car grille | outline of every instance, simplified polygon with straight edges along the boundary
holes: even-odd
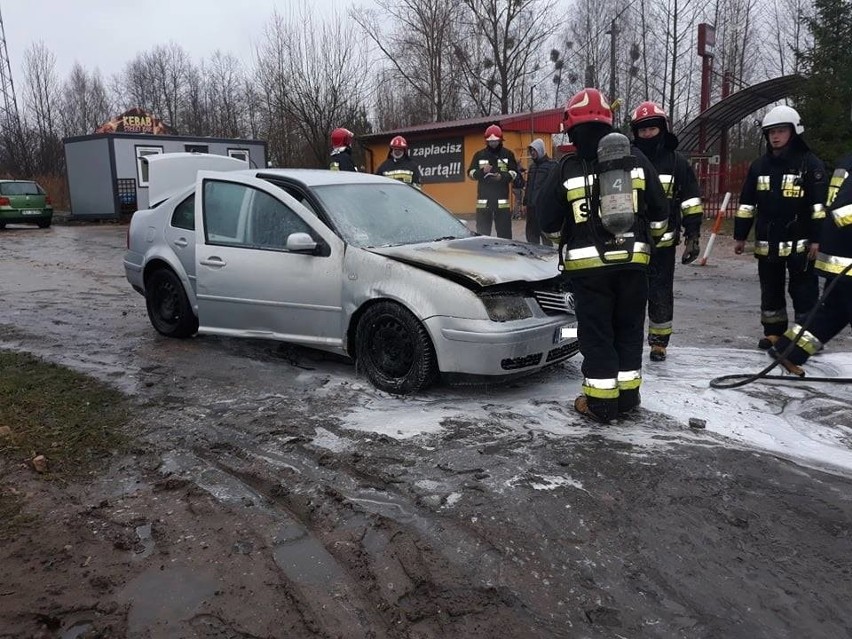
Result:
[[[573,313],[573,308],[568,305],[565,299],[565,293],[556,291],[534,291],[534,296],[539,305],[547,315],[564,314],[569,314]]]
[[[538,365],[543,356],[542,352],[521,357],[515,358],[506,358],[501,361],[501,368],[505,370],[514,370],[532,366]]]
[[[571,356],[575,354],[579,351],[579,342],[575,339],[574,341],[549,351],[546,359],[546,363],[557,361]]]

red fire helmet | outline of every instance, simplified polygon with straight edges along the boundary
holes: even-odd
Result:
[[[613,122],[613,114],[610,104],[599,90],[594,88],[585,88],[570,98],[566,106],[564,114],[563,129],[567,132],[580,124],[592,122],[600,122],[611,126]]]
[[[390,141],[389,145],[391,149],[408,150],[408,144],[405,138],[401,136],[396,136]]]
[[[654,120],[661,120],[665,127],[666,131],[670,131],[670,125],[667,113],[656,103],[649,101],[645,101],[638,105],[631,115],[631,127],[635,130],[642,128],[642,124]],[[653,127],[655,124],[651,124]]]
[[[331,145],[335,148],[347,146],[350,146],[354,138],[354,134],[346,128],[336,128],[331,133]]]
[[[493,140],[502,141],[503,139],[503,134],[502,130],[499,126],[495,125],[490,125],[485,131],[484,136],[486,141],[495,141]]]

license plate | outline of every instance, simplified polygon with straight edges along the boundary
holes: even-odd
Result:
[[[21,213],[23,215],[41,215],[43,211],[39,210],[22,210]]]
[[[577,322],[561,326],[557,331],[554,339],[554,343],[561,343],[569,340],[573,340],[577,338]]]

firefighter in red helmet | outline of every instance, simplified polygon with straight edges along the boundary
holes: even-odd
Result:
[[[340,127],[333,130],[331,134],[331,153],[329,169],[339,171],[358,171],[358,170],[352,158],[352,150],[351,146],[354,139],[354,134],[347,129]]]
[[[492,221],[498,237],[512,239],[512,224],[509,197],[510,188],[518,175],[518,166],[514,154],[503,146],[503,132],[498,125],[490,125],[485,131],[486,146],[474,155],[468,170],[468,176],[477,181],[476,230],[483,235],[490,235],[492,231]]]
[[[656,168],[669,203],[669,218],[667,230],[657,241],[649,266],[649,285],[648,314],[649,318],[648,343],[651,348],[650,357],[653,362],[666,360],[666,351],[673,329],[673,293],[676,247],[680,243],[681,227],[685,236],[682,264],[692,263],[700,255],[699,239],[703,213],[698,182],[694,172],[687,159],[677,151],[678,139],[671,131],[668,115],[659,105],[647,100],[638,105],[631,117],[631,129],[634,137],[633,144],[643,152]]]
[[[396,136],[389,142],[389,151],[387,159],[378,167],[376,174],[395,179],[419,189],[421,188],[421,175],[418,165],[412,160],[408,151],[408,144],[405,138],[401,136]]]
[[[580,351],[583,356],[583,393],[574,402],[574,410],[600,423],[607,423],[639,406],[645,310],[648,290],[647,269],[651,254],[652,238],[661,236],[667,228],[668,204],[655,169],[645,156],[632,147],[626,137],[612,130],[613,116],[611,107],[599,90],[588,87],[575,95],[566,104],[563,126],[576,148],[576,154],[564,156],[550,173],[536,204],[543,232],[557,234],[563,272],[571,279],[575,299]]]

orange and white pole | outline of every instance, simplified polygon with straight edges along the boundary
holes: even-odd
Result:
[[[705,266],[714,244],[717,235],[721,227],[725,212],[727,208],[730,197],[730,192],[726,192],[715,219],[712,229],[710,237],[705,248],[704,254],[701,259],[699,265]]]

